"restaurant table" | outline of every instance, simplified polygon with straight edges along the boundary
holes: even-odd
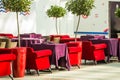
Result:
[[[52,64],[56,66],[57,69],[59,66],[67,68],[69,71],[70,69],[71,64],[70,66],[70,64],[68,52],[66,44],[62,44],[52,43],[43,43],[41,44],[32,44],[33,49],[35,50],[39,50],[48,49],[52,50],[52,55],[50,60],[51,64]]]
[[[109,38],[111,39],[90,39],[90,42],[91,40],[93,44],[99,43],[103,43],[107,44],[107,48],[105,50],[105,54],[107,57],[107,62],[111,61],[110,60],[110,56],[113,56],[118,57],[118,39],[114,38]]]
[[[42,43],[43,39],[33,38],[20,38],[21,47],[31,47],[32,44],[37,43]],[[18,38],[12,38],[13,43],[15,41],[19,42],[18,41]]]

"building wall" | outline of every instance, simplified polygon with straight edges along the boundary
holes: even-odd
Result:
[[[79,28],[78,32],[79,31],[83,31],[98,32],[102,32],[107,29],[109,28],[109,13],[108,13],[109,8],[108,4],[109,6],[109,1],[120,1],[118,0],[95,0],[95,7],[91,12],[90,16],[89,16],[86,18],[85,19],[82,15],[81,18],[81,20]],[[37,32],[40,33],[45,34],[43,35],[54,34],[56,33],[55,28],[55,23],[54,18],[50,18],[46,15],[46,11],[50,6],[51,5],[56,4],[64,7],[65,4],[67,0],[63,0],[59,1],[54,0],[50,1],[52,0],[47,1],[49,0],[45,0],[43,1],[39,1],[38,3],[39,7],[37,7],[37,30],[38,28]],[[60,34],[68,34],[73,35],[75,30],[78,18],[77,16],[73,15],[69,12],[65,17],[61,18],[60,17],[59,24],[60,30]]]
[[[49,9],[51,5],[59,5],[63,7],[65,7],[66,0],[60,0],[62,1],[58,0],[37,0],[36,11],[36,15],[37,15],[36,19],[37,23],[37,33],[40,33],[44,35],[55,34],[56,34],[55,22],[55,18],[49,18],[46,13],[47,9]],[[67,14],[63,17],[58,19],[59,34],[73,34],[74,30],[74,16],[69,13]]]
[[[16,13],[14,12],[5,11],[4,9],[0,9],[0,33],[11,33],[15,35],[18,35],[17,30],[16,17]],[[33,2],[33,4],[31,6],[31,10],[29,14],[25,13],[19,13],[19,19],[20,29],[20,33],[37,32],[36,31],[36,19],[35,21],[36,17],[35,6],[35,2]]]
[[[34,32],[39,33],[43,35],[45,35],[56,34],[55,27],[55,19],[53,18],[49,18],[46,14],[47,9],[51,7],[49,6],[56,4],[64,7],[67,0],[34,0],[33,5],[32,3],[30,15],[25,16],[21,15],[19,15],[20,19],[20,31],[21,33]],[[118,0],[95,0],[95,8],[91,11],[91,15],[88,18],[84,19],[81,15],[81,20],[79,28],[79,31],[93,31],[98,32],[96,31],[102,32],[107,28],[109,27],[108,7],[108,2],[111,1],[120,1]],[[0,33],[3,32],[8,33],[12,33],[16,35],[17,35],[16,17],[15,13],[11,13],[11,12],[4,13],[0,12]],[[59,34],[68,34],[73,35],[76,27],[77,19],[79,17],[77,17],[69,12],[64,17],[59,19],[58,23],[59,29]]]

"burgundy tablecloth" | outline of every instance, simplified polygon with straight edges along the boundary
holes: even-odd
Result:
[[[70,70],[70,65],[68,52],[66,44],[55,44],[51,43],[53,44],[48,43],[45,43],[41,44],[32,44],[32,46],[34,49],[35,50],[49,49],[51,49],[53,53],[51,59],[51,64],[54,64],[57,68],[58,66],[65,67],[69,70]]]

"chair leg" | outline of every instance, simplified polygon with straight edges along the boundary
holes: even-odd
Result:
[[[31,69],[26,69],[27,73],[28,74],[32,74],[30,70]]]
[[[50,69],[49,67],[49,71],[52,73],[51,67]]]
[[[40,73],[39,75],[39,70],[36,70],[36,71],[39,77]]]
[[[77,65],[79,69],[80,69],[80,65]]]
[[[104,60],[104,63],[107,64],[107,61]]]
[[[12,79],[10,80],[14,80],[12,76],[10,74],[9,77]]]
[[[94,59],[94,64],[97,65],[97,61],[95,60]]]
[[[86,65],[86,60],[84,60],[84,61]]]

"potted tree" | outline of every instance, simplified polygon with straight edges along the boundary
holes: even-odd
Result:
[[[94,4],[94,0],[69,0],[66,4],[66,8],[67,10],[72,12],[72,14],[76,14],[74,15],[78,16],[78,21],[76,29],[75,33],[76,32],[78,32],[80,21],[80,19],[81,15],[88,16],[90,15],[91,8],[92,10],[94,6],[95,8]],[[75,34],[75,39],[77,36],[77,34]],[[76,39],[75,40],[76,42]]]
[[[1,0],[3,5],[3,8],[7,11],[16,12],[16,18],[18,33],[18,45],[20,48],[20,34],[19,21],[19,15],[18,17],[19,12],[29,12],[30,11],[30,7],[32,0]]]
[[[54,17],[55,19],[56,24],[55,22],[56,29],[56,33],[58,34],[57,19],[61,17],[62,17],[66,14],[66,10],[62,7],[56,5],[52,5],[50,9],[46,10],[48,11],[46,12],[49,17]]]
[[[17,54],[16,55],[16,59],[13,63],[13,76],[16,77],[23,77],[24,76],[25,66],[26,60],[25,62],[26,58],[26,48],[20,47],[20,36],[19,23],[19,18],[18,14],[19,16],[19,12],[29,12],[30,10],[30,6],[32,2],[32,0],[1,0],[2,2],[3,7],[1,8],[3,8],[7,11],[14,12],[16,13],[16,20],[18,32],[18,45],[19,47],[14,49],[13,48],[13,53]]]
[[[120,8],[116,8],[115,13],[115,14],[119,19],[120,17]]]

